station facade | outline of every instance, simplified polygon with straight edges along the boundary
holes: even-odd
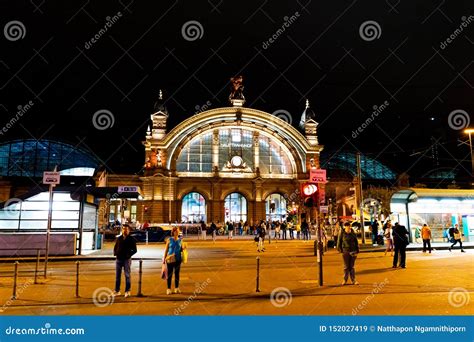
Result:
[[[144,142],[144,176],[118,175],[106,175],[106,187],[131,186],[139,187],[142,200],[129,203],[108,201],[100,204],[111,206],[102,212],[109,213],[102,218],[109,221],[120,220],[126,211],[131,220],[148,221],[152,223],[201,222],[247,221],[250,225],[266,219],[282,220],[287,217],[287,207],[298,206],[299,190],[303,182],[307,181],[309,168],[319,168],[320,153],[324,147],[319,145],[314,111],[307,104],[302,116],[301,132],[289,123],[275,115],[243,106],[244,100],[231,100],[232,106],[213,109],[191,116],[172,129],[166,129],[169,115],[161,95],[154,108]],[[125,206],[125,211],[119,206]]]

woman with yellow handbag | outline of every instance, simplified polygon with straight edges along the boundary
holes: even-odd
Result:
[[[167,241],[164,254],[163,263],[166,263],[167,267],[168,274],[167,281],[167,290],[166,292],[168,295],[172,293],[171,287],[173,272],[174,270],[175,280],[175,286],[174,293],[181,293],[179,287],[180,267],[183,260],[183,256],[182,254],[186,254],[186,260],[187,258],[187,251],[185,252],[186,246],[183,242],[182,238],[179,237],[179,231],[178,227],[172,227],[171,237]]]

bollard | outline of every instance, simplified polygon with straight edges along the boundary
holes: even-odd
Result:
[[[143,261],[141,258],[139,261],[139,275],[138,286],[138,290],[137,297],[143,297],[142,290],[142,273],[143,275],[142,268]]]
[[[38,248],[37,253],[36,264],[35,269],[34,280],[34,284],[38,284],[37,280],[37,276],[39,267],[40,254],[40,250]]]
[[[80,261],[76,261],[76,298],[79,298],[79,279],[80,265]]]
[[[14,278],[13,289],[13,293],[11,298],[12,300],[16,300],[17,298],[17,286],[18,268],[19,262],[17,261],[15,261],[14,266],[15,264],[14,271]]]
[[[256,285],[256,292],[260,292],[259,285],[259,280],[260,276],[259,278],[260,266],[260,257],[257,256],[256,258],[257,262],[257,268]]]

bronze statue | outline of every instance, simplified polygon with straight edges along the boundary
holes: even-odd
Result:
[[[234,99],[238,99],[245,100],[243,93],[244,88],[243,83],[243,78],[240,74],[239,76],[233,77],[230,79],[231,83],[231,93],[229,97],[230,100]]]

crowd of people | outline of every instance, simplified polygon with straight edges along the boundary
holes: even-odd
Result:
[[[311,229],[313,224],[304,221],[299,225],[295,225],[291,222],[267,221],[261,220],[258,224],[250,225],[246,222],[227,222],[222,226],[213,222],[208,226],[203,220],[200,225],[201,237],[205,240],[209,232],[214,242],[219,229],[231,240],[235,234],[244,235],[253,235],[256,243],[258,253],[265,252],[265,238],[279,240],[294,239],[311,240]],[[342,255],[344,270],[342,285],[346,285],[349,279],[355,285],[359,284],[356,279],[355,264],[359,251],[359,240],[351,222],[340,222],[332,227],[331,237],[335,247]],[[382,236],[387,246],[384,252],[385,256],[389,251],[392,258],[392,268],[406,268],[406,249],[409,244],[409,233],[405,226],[396,223],[392,225],[391,220],[387,220],[382,227],[382,234],[379,235],[377,221],[372,222],[372,244],[380,244],[379,237]],[[183,241],[183,236],[178,227],[174,226],[171,231],[171,235],[166,243],[163,260],[162,277],[167,280],[167,294],[171,294],[172,279],[174,274],[174,293],[180,293],[179,285],[181,264],[187,256],[186,245]],[[114,255],[116,259],[116,274],[115,289],[112,295],[117,297],[120,293],[122,270],[125,277],[125,297],[129,297],[131,284],[130,276],[131,258],[137,251],[136,242],[134,238],[130,236],[130,226],[125,224],[122,228],[121,233],[117,238],[114,247]],[[457,223],[455,225],[446,229],[446,235],[450,243],[449,252],[459,243],[461,252],[465,252],[462,246],[462,239],[463,235]],[[432,253],[431,241],[432,237],[431,229],[425,222],[420,230],[420,235],[423,245],[422,253]],[[316,239],[327,245],[326,229],[320,229],[321,235]]]

